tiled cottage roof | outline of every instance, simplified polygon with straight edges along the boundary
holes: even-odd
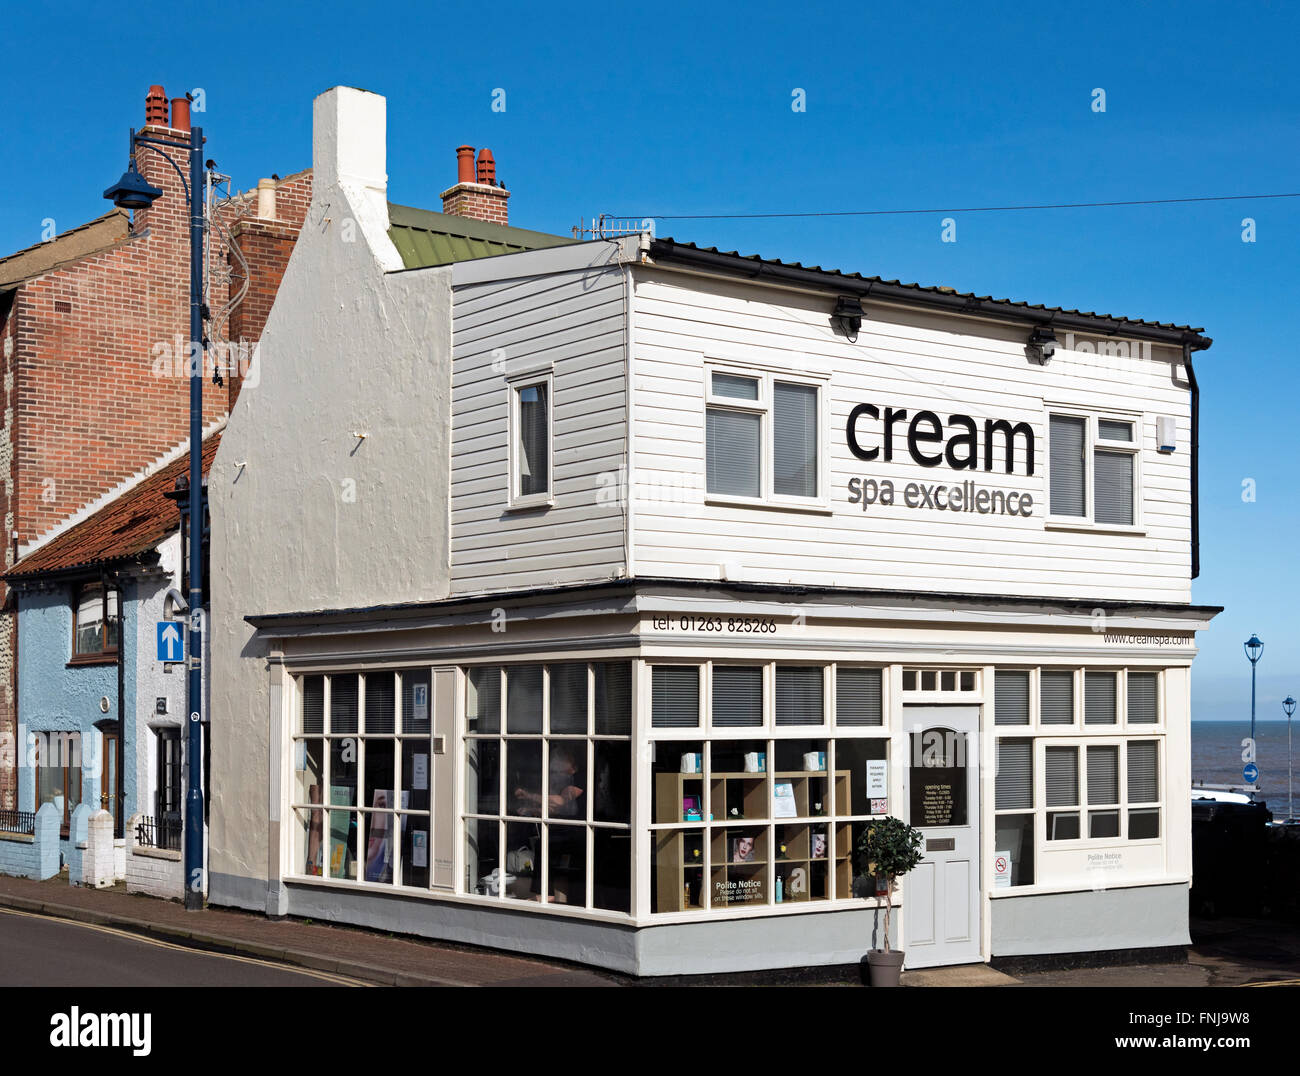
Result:
[[[390,225],[389,234],[407,269],[430,267],[491,256],[571,244],[575,239],[390,203],[389,208]]]
[[[11,582],[79,569],[90,569],[134,558],[150,551],[179,526],[178,505],[164,495],[175,489],[177,477],[188,474],[189,456],[185,454],[132,487],[80,523],[55,537],[19,561],[4,577]],[[217,430],[204,440],[202,464],[204,475],[208,473],[222,435]]]
[[[59,234],[56,238],[29,247],[0,258],[0,288],[6,288],[27,279],[44,274],[62,265],[110,248],[129,238],[129,216],[124,210],[114,209],[100,217]]]

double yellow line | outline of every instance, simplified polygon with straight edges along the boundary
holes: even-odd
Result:
[[[173,951],[256,965],[311,977],[341,986],[362,987],[374,985],[361,980],[328,972],[309,969],[241,955],[221,953],[189,947],[110,927],[54,916],[27,912],[10,908],[0,907],[0,914],[18,916],[50,922],[56,922]]]

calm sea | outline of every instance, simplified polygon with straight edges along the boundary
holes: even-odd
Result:
[[[1216,784],[1242,784],[1241,741],[1249,735],[1249,721],[1214,721],[1196,720],[1191,722],[1192,780]],[[1286,811],[1288,750],[1287,722],[1282,721],[1256,721],[1257,765],[1260,772],[1258,784],[1271,809],[1280,815]],[[1300,722],[1294,728],[1296,795],[1300,800]]]

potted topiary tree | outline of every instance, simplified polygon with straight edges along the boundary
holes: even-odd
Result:
[[[874,821],[862,832],[857,845],[860,866],[864,873],[884,881],[884,948],[867,951],[870,986],[898,986],[904,954],[901,950],[891,951],[889,937],[892,896],[896,879],[911,871],[922,858],[921,847],[922,835],[919,830],[892,816]]]

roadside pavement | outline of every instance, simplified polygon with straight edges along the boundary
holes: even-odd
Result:
[[[0,875],[0,906],[105,926],[210,951],[233,953],[350,977],[381,985],[420,986],[502,986],[597,987],[620,985],[623,979],[596,971],[489,950],[463,948],[338,925],[294,919],[275,921],[249,912],[211,908],[189,913],[177,902],[127,893],[123,884],[102,891],[71,886],[64,875],[42,882]]]
[[[353,978],[380,985],[598,987],[630,985],[627,978],[590,969],[500,951],[457,946],[317,921],[290,919],[274,921],[255,913],[213,908],[188,913],[180,903],[126,893],[124,885],[98,891],[68,885],[65,875],[43,882],[0,876],[0,906],[108,927],[205,951],[236,954]],[[1164,987],[1300,985],[1300,925],[1271,921],[1226,918],[1191,921],[1193,943],[1185,962],[1133,964],[1106,967],[1000,971],[981,964],[903,972],[903,986],[1129,986]],[[709,985],[764,981],[762,977],[713,977]],[[857,982],[856,969],[846,969],[841,986]]]

